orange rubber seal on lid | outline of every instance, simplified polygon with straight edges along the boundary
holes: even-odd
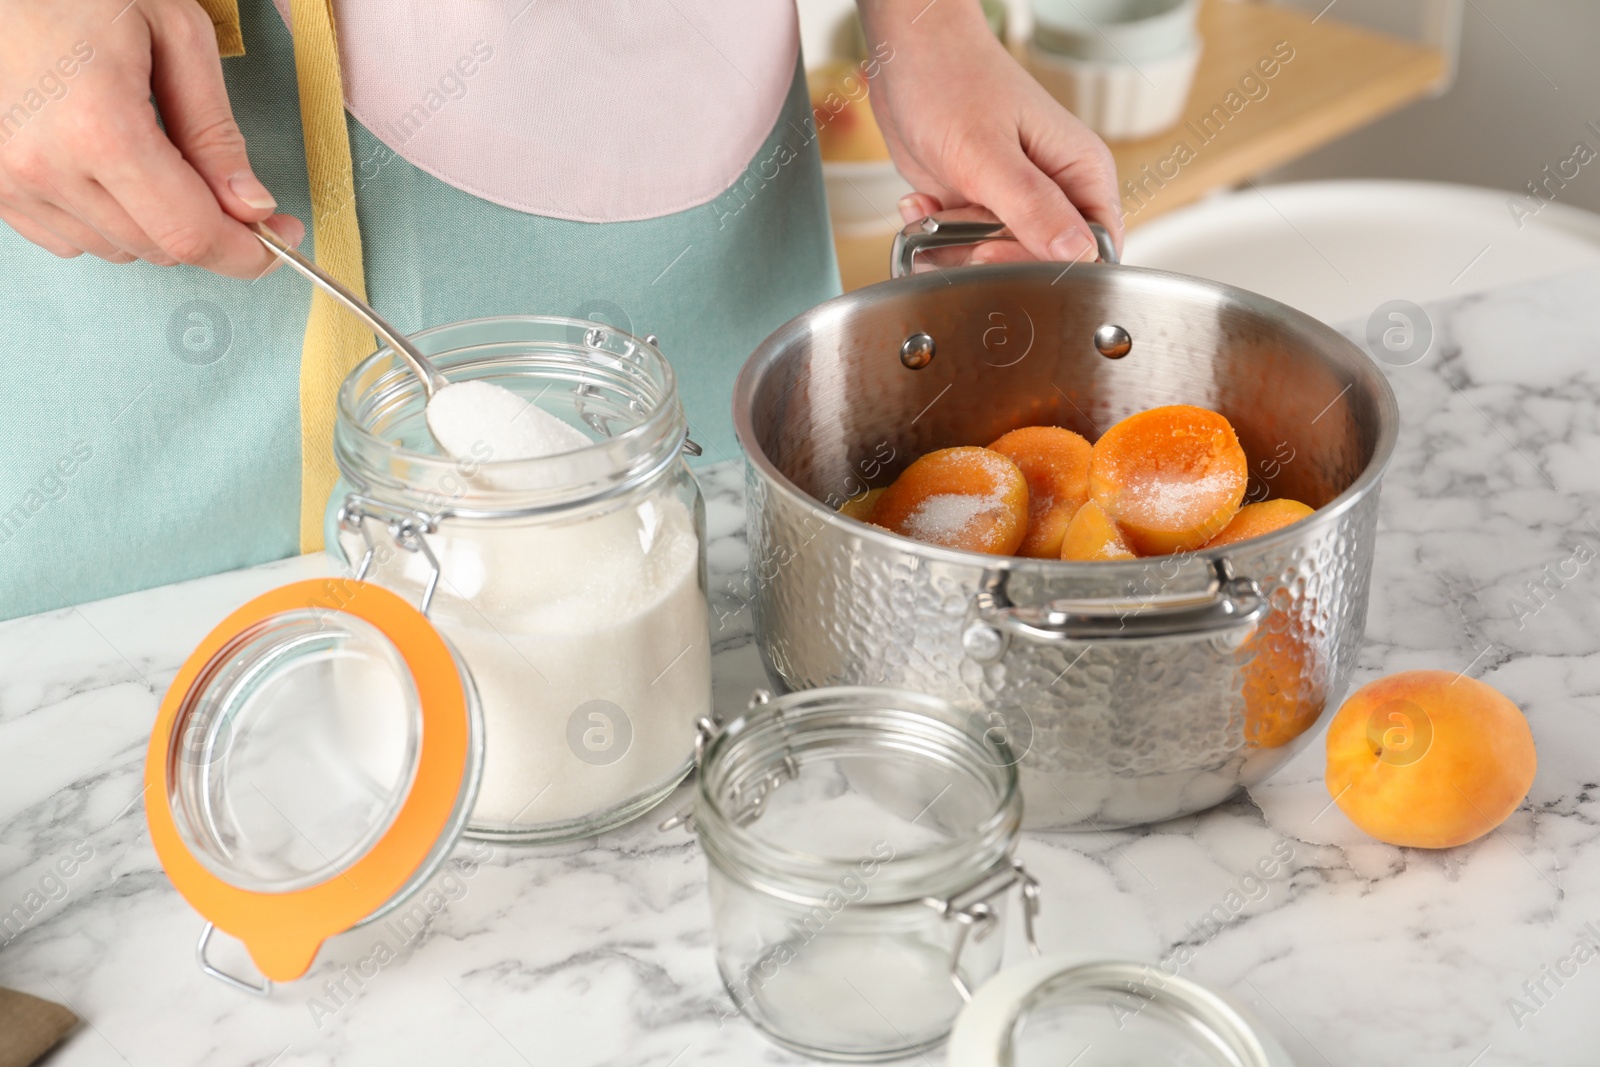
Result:
[[[243,942],[261,973],[276,982],[297,979],[308,970],[324,940],[353,927],[391,899],[418,871],[451,821],[468,763],[470,730],[465,692],[450,648],[424,616],[398,595],[368,582],[339,579],[301,581],[259,596],[230,615],[204,639],[179,670],[164,699],[152,732],[145,770],[146,812],[153,844],[165,871],[182,896],[211,923]],[[324,881],[295,892],[265,893],[237,888],[210,872],[182,841],[172,809],[175,725],[193,686],[215,657],[245,630],[277,615],[302,611],[346,613],[370,624],[391,641],[410,671],[421,711],[421,738],[414,781],[389,829],[362,857]]]

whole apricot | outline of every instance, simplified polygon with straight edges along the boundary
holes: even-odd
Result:
[[[808,93],[811,101],[813,123],[820,154],[824,160],[857,162],[889,160],[889,149],[867,98],[866,79],[857,66],[842,62],[832,62],[807,72]]]
[[[1337,804],[1358,827],[1379,840],[1402,847],[1447,848],[1471,841],[1493,830],[1514,811],[1526,795],[1535,776],[1537,761],[1531,730],[1518,707],[1488,684],[1446,671],[1405,671],[1370,683],[1349,696],[1331,721],[1327,736],[1326,787]]]

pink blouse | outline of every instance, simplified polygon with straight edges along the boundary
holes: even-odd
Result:
[[[732,185],[770,132],[793,81],[800,41],[793,0],[334,0],[347,109],[397,155],[458,189],[517,210],[563,219],[600,222],[653,218],[704,204]],[[288,25],[290,0],[273,0]]]

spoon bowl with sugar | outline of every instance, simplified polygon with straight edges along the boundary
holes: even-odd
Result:
[[[410,340],[351,290],[285,242],[262,222],[252,227],[258,239],[274,255],[316,285],[363,322],[408,365],[422,383],[427,402],[426,421],[431,434],[446,453],[456,457],[472,455],[476,445],[484,444],[495,461],[538,458],[578,450],[592,442],[580,431],[505,388],[483,380],[450,383]]]

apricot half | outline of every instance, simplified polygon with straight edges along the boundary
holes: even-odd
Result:
[[[1025,534],[1028,512],[1028,487],[1020,469],[1009,458],[985,448],[966,446],[935,451],[915,460],[879,498],[870,521],[904,536],[949,548],[999,555],[1014,554]]]
[[[1084,503],[1068,525],[1063,537],[1060,559],[1075,561],[1129,560],[1137,558],[1124,539],[1117,525],[1098,504],[1091,500]]]
[[[1093,447],[1089,471],[1090,496],[1119,524],[1131,548],[1140,555],[1160,555],[1199,548],[1219,533],[1238,511],[1247,485],[1247,459],[1229,422],[1220,414],[1188,404],[1154,408],[1125,418],[1107,431]]]
[[[1445,849],[1471,841],[1493,830],[1517,808],[1533,783],[1537,762],[1531,730],[1518,707],[1488,684],[1447,671],[1406,671],[1367,684],[1345,701],[1330,723],[1327,738],[1326,787],[1337,804],[1358,827],[1379,840],[1401,846]]]
[[[1220,532],[1203,547],[1209,548],[1232,544],[1263,535],[1292,524],[1314,513],[1314,509],[1297,501],[1286,499],[1274,499],[1244,505]]]
[[[1091,445],[1082,436],[1060,427],[1034,426],[1011,431],[993,442],[989,448],[1011,459],[1021,471],[1027,483],[1029,495],[1029,511],[1026,532],[1017,554],[1026,557],[1060,559],[1062,541],[1069,523],[1088,497],[1088,470]]]
[[[886,490],[882,488],[870,489],[859,495],[846,500],[838,509],[839,514],[867,523],[871,523],[871,518],[877,502]]]

